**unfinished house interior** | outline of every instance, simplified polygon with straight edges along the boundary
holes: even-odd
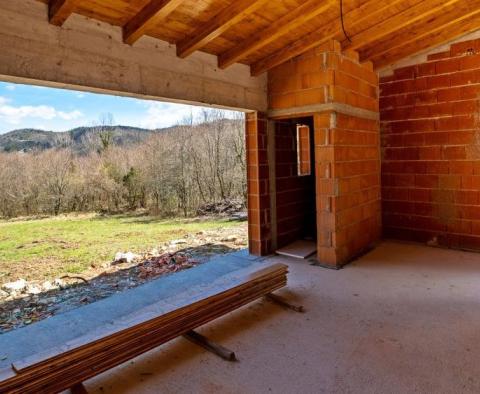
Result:
[[[244,112],[247,162],[249,251],[238,253],[0,336],[0,393],[52,393],[64,391],[98,393],[478,393],[480,352],[480,155],[480,0],[333,0],[0,0],[0,80],[231,109]]]

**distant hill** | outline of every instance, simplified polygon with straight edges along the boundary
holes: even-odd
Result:
[[[116,126],[104,126],[82,127],[63,132],[57,132],[34,129],[20,129],[11,131],[4,134],[0,134],[0,152],[28,152],[38,150],[44,150],[55,148],[69,147],[79,154],[84,154],[89,152],[96,151],[102,148],[102,136],[108,135],[109,144],[113,146],[123,146],[137,144],[142,142],[156,133],[167,132],[171,132],[182,126],[173,126],[155,130],[139,128],[127,126],[118,125]],[[228,125],[232,125],[239,121],[225,118],[220,121]],[[209,123],[203,123],[196,126],[202,127]]]
[[[34,129],[22,129],[14,130],[4,134],[0,134],[0,151],[12,152],[19,151],[26,152],[36,150],[44,150],[69,146],[79,153],[84,153],[101,148],[101,135],[107,135],[111,145],[121,146],[139,143],[143,141],[154,133],[162,130],[152,130],[123,126],[103,126],[101,127],[81,127],[63,132],[57,132]]]

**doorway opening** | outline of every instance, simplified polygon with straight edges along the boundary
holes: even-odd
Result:
[[[311,256],[316,250],[317,229],[316,212],[316,185],[315,162],[314,131],[313,117],[301,117],[275,121],[275,166],[276,188],[276,218],[277,240],[277,253],[304,258]]]

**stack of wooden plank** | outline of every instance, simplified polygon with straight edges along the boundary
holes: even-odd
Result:
[[[274,264],[264,268],[227,275],[207,288],[175,299],[159,301],[159,305],[153,308],[98,331],[26,359],[14,362],[11,369],[0,371],[0,393],[53,393],[62,391],[162,344],[286,285],[287,279],[287,266],[280,264]],[[158,315],[152,317],[153,311],[161,311]]]

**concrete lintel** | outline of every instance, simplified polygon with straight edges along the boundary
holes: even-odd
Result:
[[[133,47],[122,42],[122,29],[75,14],[60,28],[49,24],[47,18],[48,12],[47,5],[35,0],[24,0],[20,1],[0,0],[0,80],[114,94],[142,98],[219,107],[247,111],[254,110],[265,111],[267,107],[267,85],[266,76],[252,77],[248,66],[237,64],[226,70],[217,69],[217,57],[198,51],[187,59],[177,58],[174,46],[155,38],[143,37]]]
[[[269,110],[267,114],[269,118],[276,119],[309,115],[316,113],[332,111],[366,119],[379,120],[379,113],[351,106],[346,104],[336,103],[327,103],[325,104],[318,104],[289,108],[285,109]]]

